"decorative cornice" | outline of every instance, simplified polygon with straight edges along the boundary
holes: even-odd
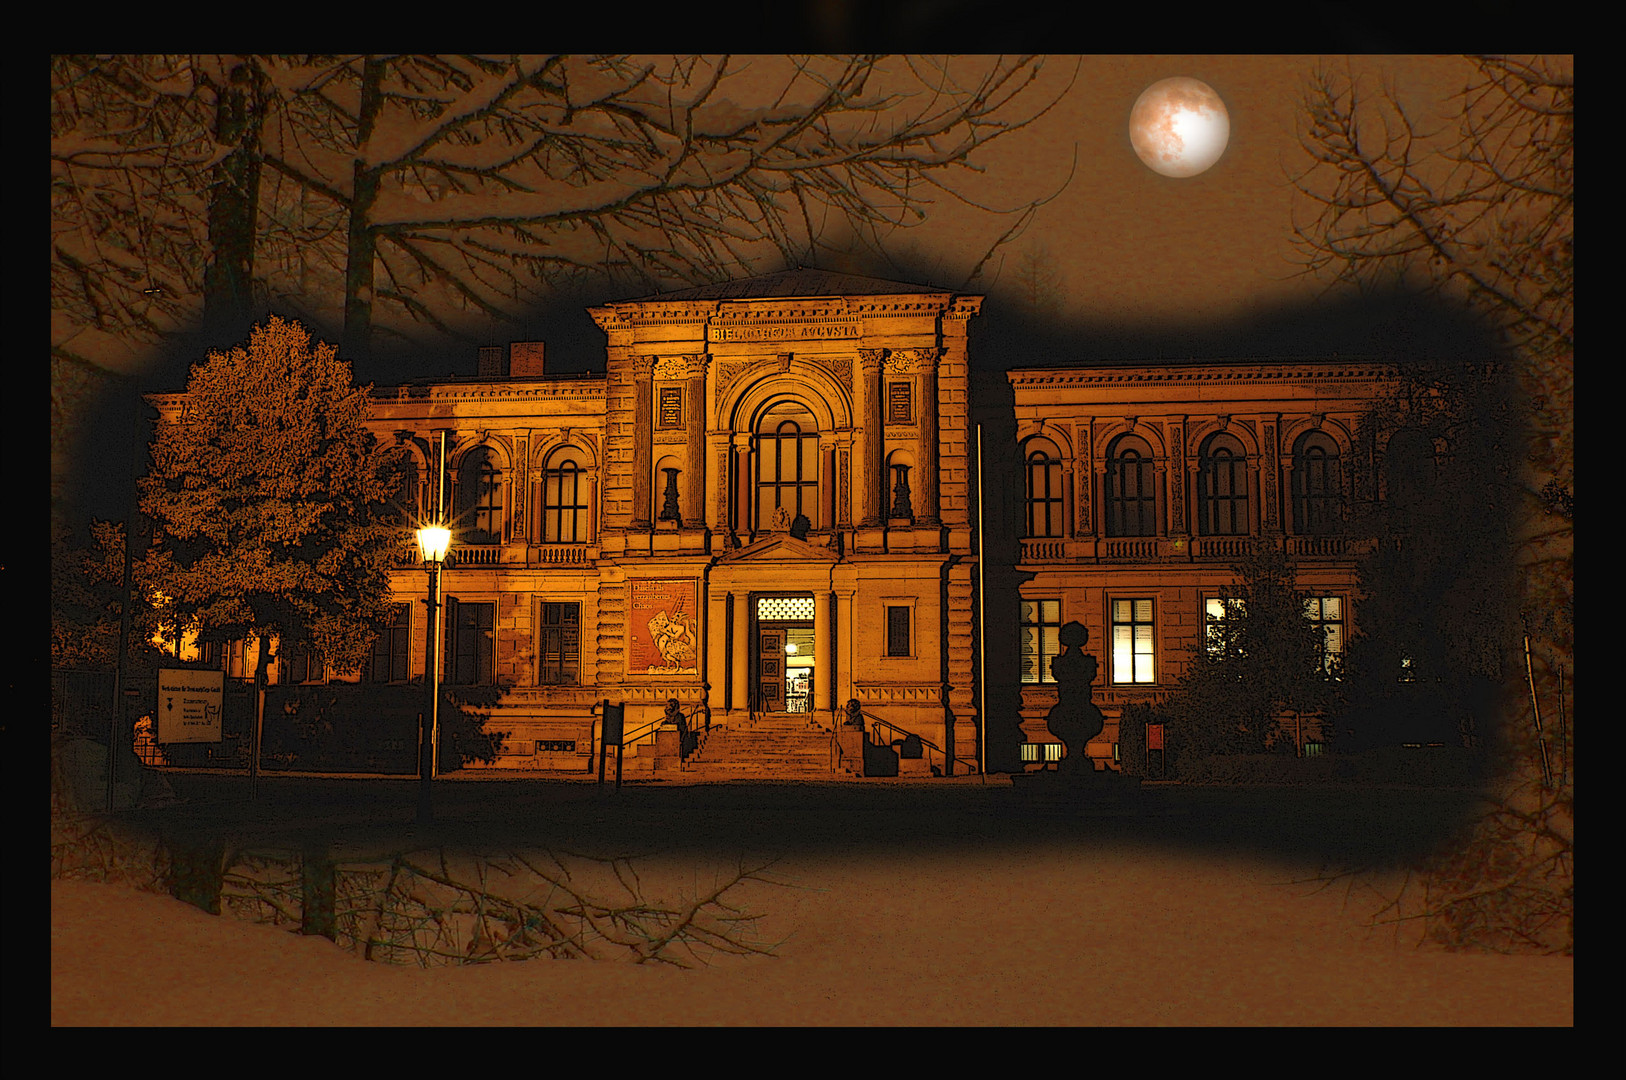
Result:
[[[952,303],[943,313],[944,319],[966,320],[980,313],[984,297],[979,295],[956,296]]]
[[[690,353],[656,357],[653,373],[654,378],[665,380],[683,380],[704,376],[709,356],[705,353]]]
[[[1101,385],[1147,383],[1207,383],[1223,385],[1254,383],[1368,381],[1392,379],[1398,374],[1395,368],[1377,362],[1358,366],[1344,364],[1335,368],[1311,365],[1315,361],[1297,361],[1291,366],[1276,366],[1272,361],[1261,361],[1258,367],[1227,366],[1223,367],[1148,368],[1142,367],[1111,369],[1042,368],[1013,370],[1006,374],[1012,385]]]
[[[461,386],[455,383],[374,388],[370,394],[371,400],[386,404],[398,404],[429,400],[440,402],[476,400],[502,400],[527,401],[535,399],[582,398],[604,398],[606,384],[601,378],[590,381],[562,380],[541,385],[529,384],[523,387],[489,383]],[[185,394],[176,395],[177,400],[184,400]]]
[[[943,352],[941,347],[928,347],[890,350],[887,356],[885,370],[890,373],[903,374],[934,370]]]

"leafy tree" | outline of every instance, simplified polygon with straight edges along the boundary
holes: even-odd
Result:
[[[123,567],[123,534],[121,526],[99,521],[91,523],[91,547],[76,546],[71,531],[64,523],[53,521],[51,558],[52,636],[52,666],[60,668],[109,668],[116,662],[122,597]]]
[[[1358,745],[1436,740],[1455,746],[1463,736],[1476,745],[1497,710],[1496,684],[1518,669],[1519,609],[1516,525],[1524,486],[1518,451],[1524,416],[1517,385],[1506,362],[1438,363],[1406,368],[1393,392],[1377,400],[1361,418],[1357,438],[1363,449],[1354,462],[1350,529],[1358,535],[1377,538],[1377,548],[1359,564],[1361,603],[1345,671],[1351,699],[1349,729]]]
[[[1336,705],[1335,684],[1324,667],[1321,631],[1305,614],[1306,594],[1294,589],[1294,573],[1280,547],[1268,542],[1257,544],[1234,569],[1238,583],[1220,588],[1225,614],[1207,625],[1206,637],[1161,708],[1180,734],[1182,747],[1199,754],[1264,752],[1273,743],[1279,750],[1292,747],[1292,736],[1281,737],[1277,720],[1285,713],[1320,713]]]
[[[359,669],[390,609],[389,565],[401,535],[389,516],[396,456],[366,429],[367,389],[352,386],[350,367],[325,343],[314,344],[302,326],[273,317],[254,330],[247,346],[214,353],[191,370],[183,415],[159,421],[153,444],[153,471],[141,482],[141,509],[159,529],[160,540],[143,560],[140,577],[145,594],[159,604],[164,625],[197,629],[200,641],[258,640],[254,680],[261,702],[273,653],[269,643],[314,645],[339,671]]]

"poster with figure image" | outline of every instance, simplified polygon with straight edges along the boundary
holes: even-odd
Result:
[[[699,650],[698,583],[694,580],[630,579],[629,584],[629,674],[670,675],[697,675]]]

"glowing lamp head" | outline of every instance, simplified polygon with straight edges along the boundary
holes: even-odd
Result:
[[[417,537],[423,561],[427,564],[438,564],[444,561],[450,544],[451,532],[440,525],[422,527],[417,530]]]
[[[785,652],[788,654],[793,655],[797,653],[797,646],[793,643],[787,643],[785,647]]]

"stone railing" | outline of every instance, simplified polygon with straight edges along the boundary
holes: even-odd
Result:
[[[551,544],[530,547],[530,561],[546,565],[573,565],[589,563],[588,548],[586,544]]]
[[[1249,537],[1201,537],[1193,540],[1193,554],[1195,558],[1203,559],[1212,558],[1234,558],[1246,556],[1253,542]]]
[[[502,547],[498,545],[459,545],[453,545],[450,554],[450,563],[455,566],[476,566],[495,565],[501,562]]]
[[[1348,537],[1338,536],[1296,536],[1287,538],[1287,551],[1290,556],[1343,556],[1351,553],[1351,545]]]
[[[1159,540],[1151,538],[1139,539],[1109,539],[1102,542],[1100,549],[1100,557],[1104,559],[1124,559],[1155,560],[1159,559]]]
[[[1059,560],[1065,557],[1065,541],[1059,538],[1041,538],[1037,539],[1022,539],[1021,550],[1023,561],[1038,561]]]

